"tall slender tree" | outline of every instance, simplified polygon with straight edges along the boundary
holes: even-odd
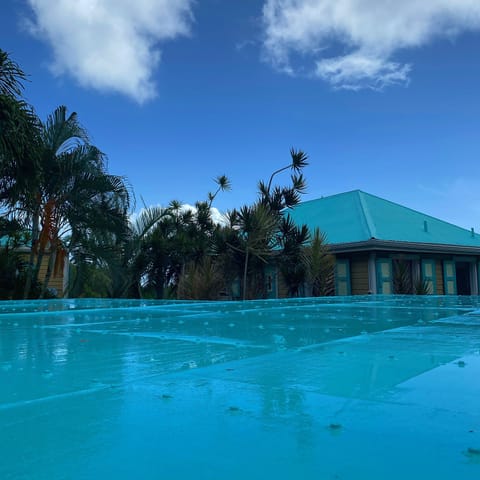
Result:
[[[38,163],[38,140],[40,124],[32,108],[22,99],[23,86],[26,76],[17,64],[12,60],[6,52],[0,49],[0,206],[8,211],[31,190],[32,183],[36,178]]]
[[[85,252],[85,247],[95,245],[89,239],[94,233],[100,236],[115,235],[119,238],[126,233],[127,213],[132,198],[130,190],[124,178],[108,174],[104,154],[91,144],[86,131],[79,122],[76,113],[68,114],[65,106],[58,107],[43,124],[21,97],[26,75],[5,51],[0,50],[0,210],[3,224],[12,219],[18,220],[21,230],[28,230],[31,250],[28,262],[24,292],[25,299],[31,295],[32,287],[38,282],[39,268],[47,255],[48,259],[47,273],[43,280],[42,295],[46,294],[50,278],[60,270],[67,255],[77,247]]]
[[[242,255],[242,297],[245,298],[264,294],[264,274],[265,266],[273,256],[280,255],[280,239],[287,240],[281,231],[285,211],[297,205],[306,189],[306,183],[302,171],[308,164],[308,157],[303,151],[292,148],[290,152],[291,160],[289,164],[275,171],[271,174],[267,183],[262,181],[258,182],[259,198],[253,206],[245,206],[230,213],[230,222],[237,237],[237,242],[231,240],[228,244],[233,258]],[[282,186],[274,185],[274,180],[278,174],[289,170],[292,172],[289,184]]]
[[[291,148],[290,152],[291,160],[289,164],[273,172],[270,177],[268,183],[261,181],[259,183],[260,202],[268,206],[274,213],[279,213],[286,208],[292,208],[300,202],[301,196],[306,190],[306,182],[302,172],[304,167],[308,166],[308,156],[304,151]],[[287,170],[291,170],[291,184],[286,186],[273,186],[273,180],[277,175]]]
[[[118,230],[124,227],[131,196],[128,187],[123,178],[107,174],[105,166],[105,157],[98,149],[90,144],[87,133],[78,121],[76,112],[68,115],[66,107],[60,106],[41,125],[39,147],[39,171],[28,193],[22,201],[18,202],[18,209],[31,226],[32,246],[24,295],[26,299],[30,294],[31,285],[39,280],[43,281],[42,296],[45,295],[51,276],[60,270],[67,255],[82,238],[95,230]],[[38,279],[39,270],[47,254],[49,259],[45,278]]]
[[[242,281],[243,300],[247,299],[247,295],[248,283],[247,285],[249,267],[252,259],[262,262],[265,266],[273,252],[275,239],[275,233],[277,229],[277,219],[268,206],[259,202],[251,206],[243,206],[238,212],[234,213],[235,221],[234,225],[237,229],[240,246],[231,245],[232,249],[242,253],[244,257]]]

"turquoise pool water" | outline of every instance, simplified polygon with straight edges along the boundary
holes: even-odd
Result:
[[[372,296],[219,303],[195,302],[74,300],[0,303],[0,480],[11,479],[322,479],[367,480],[418,479],[472,480],[480,478],[480,300],[476,297],[381,297]]]

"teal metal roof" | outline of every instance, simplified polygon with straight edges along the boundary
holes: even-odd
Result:
[[[480,235],[475,234],[468,230],[359,190],[356,190],[301,203],[289,212],[294,221],[298,224],[306,224],[312,231],[317,227],[326,234],[329,244],[338,244],[363,242],[373,239],[387,241],[447,245],[456,245],[466,247],[480,247]]]

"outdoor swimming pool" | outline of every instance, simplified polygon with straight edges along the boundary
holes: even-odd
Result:
[[[0,479],[314,479],[373,480],[412,479],[459,480],[480,478],[480,300],[476,297],[440,297],[370,296],[223,303],[107,300],[0,302]]]

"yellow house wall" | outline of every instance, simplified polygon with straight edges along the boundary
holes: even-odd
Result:
[[[439,295],[444,295],[444,289],[443,268],[443,261],[441,260],[436,260],[435,264],[436,282],[436,294]]]
[[[369,290],[368,269],[368,256],[363,254],[355,254],[348,256],[339,255],[339,258],[349,258],[350,262],[350,269],[351,291],[352,295],[363,295],[368,294]],[[445,295],[444,286],[443,260],[440,256],[435,259],[436,290],[435,294],[440,295]],[[287,296],[287,288],[280,272],[278,275],[278,294],[279,298],[283,298]],[[389,257],[389,252],[385,254]],[[421,258],[429,258],[428,256]]]
[[[51,276],[49,281],[48,288],[55,289],[59,298],[63,297],[64,293],[64,272],[63,270],[56,276]],[[45,278],[48,267],[49,255],[45,255],[42,260],[41,266],[40,266],[38,278],[41,283]],[[23,254],[25,261],[29,260],[29,254]],[[35,257],[35,262],[37,261],[37,257]]]
[[[368,294],[369,290],[368,271],[368,257],[352,257],[350,264],[351,288],[352,295],[363,295]]]

